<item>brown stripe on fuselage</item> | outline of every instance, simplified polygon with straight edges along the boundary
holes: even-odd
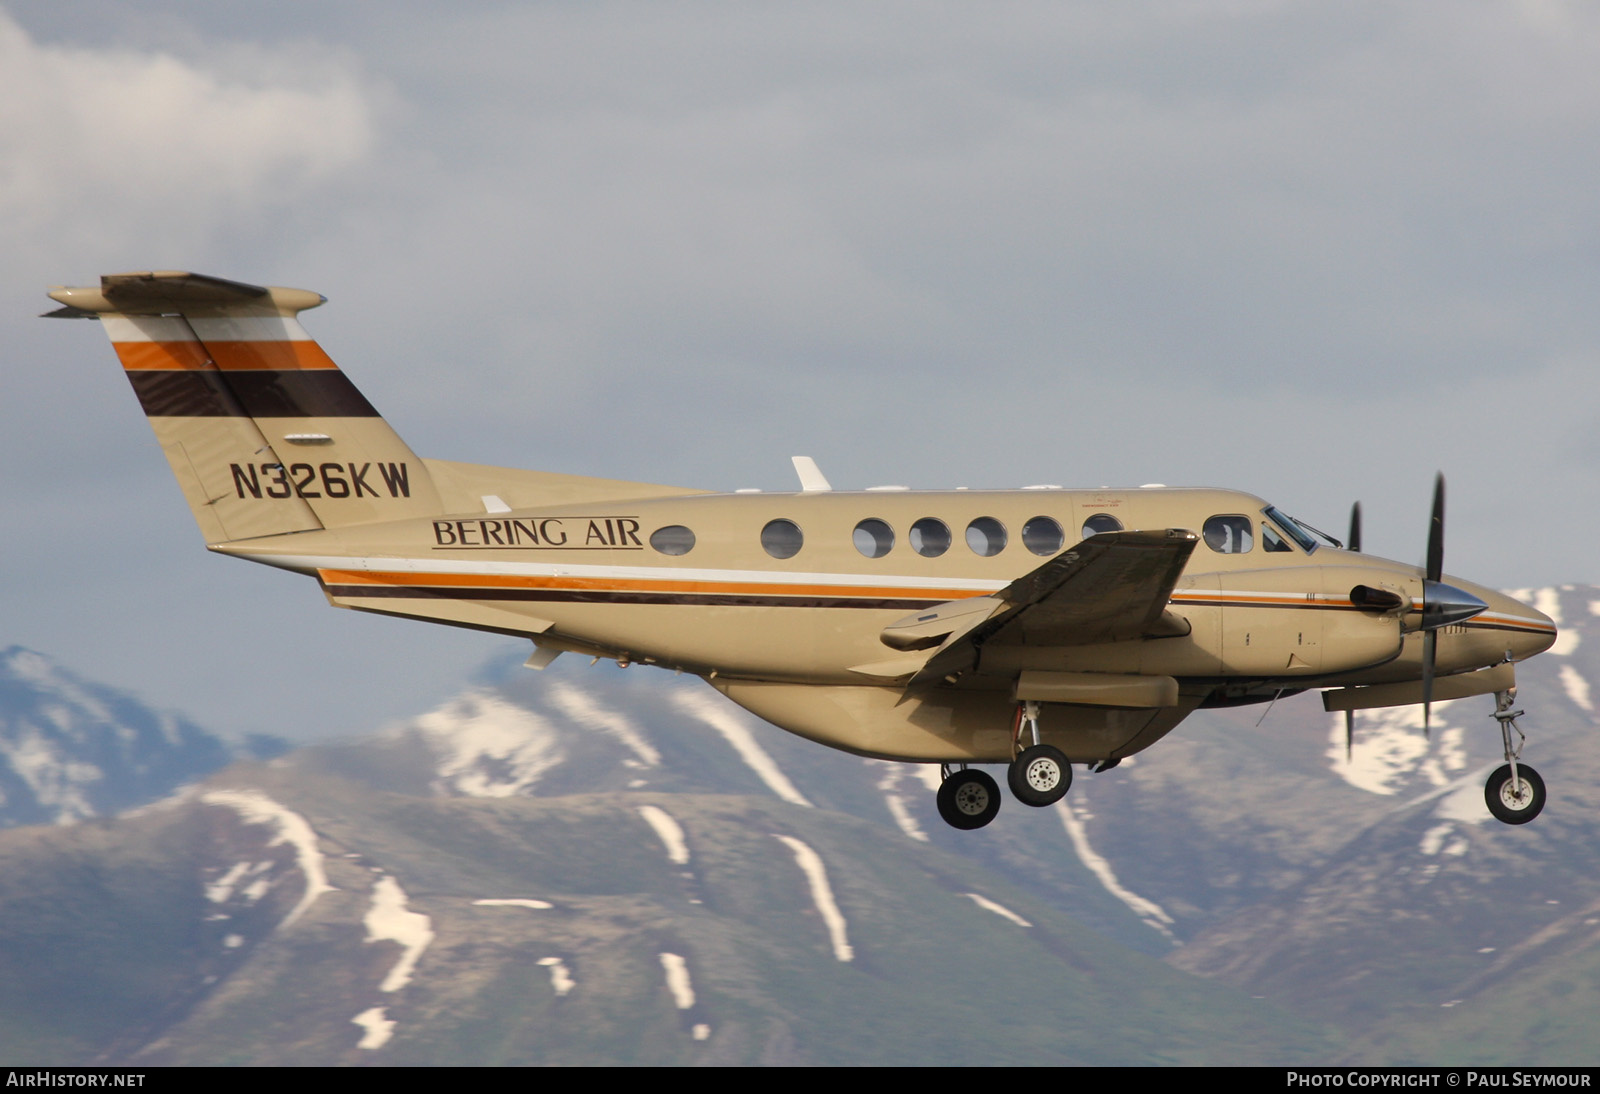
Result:
[[[324,584],[366,588],[471,589],[476,592],[485,589],[528,590],[553,589],[571,592],[635,592],[652,594],[773,597],[785,603],[798,595],[834,600],[867,600],[938,603],[988,594],[981,591],[883,586],[854,586],[774,581],[714,581],[670,578],[641,578],[358,571],[323,569],[317,572]]]

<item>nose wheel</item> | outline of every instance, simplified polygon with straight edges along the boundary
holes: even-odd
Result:
[[[1491,814],[1504,823],[1516,825],[1529,822],[1541,812],[1545,803],[1546,793],[1542,779],[1534,769],[1526,765],[1506,765],[1500,767],[1489,777],[1485,790],[1486,803]]]
[[[1517,761],[1525,738],[1515,720],[1526,712],[1512,709],[1515,698],[1515,687],[1496,693],[1496,710],[1493,716],[1500,724],[1507,763],[1491,774],[1485,788],[1486,803],[1491,815],[1504,823],[1518,825],[1532,821],[1542,810],[1546,800],[1546,790],[1542,779],[1534,769]]]

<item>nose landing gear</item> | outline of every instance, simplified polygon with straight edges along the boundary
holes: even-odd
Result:
[[[1534,769],[1517,761],[1526,738],[1516,723],[1516,719],[1526,712],[1512,709],[1516,692],[1515,687],[1496,692],[1496,709],[1493,716],[1500,725],[1507,763],[1491,774],[1485,786],[1486,804],[1491,814],[1506,824],[1524,824],[1537,817],[1545,805],[1546,793],[1542,779]],[[1515,745],[1512,738],[1513,731],[1516,735]]]

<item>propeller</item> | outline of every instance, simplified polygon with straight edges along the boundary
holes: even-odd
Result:
[[[1361,506],[1359,500],[1352,505],[1350,516],[1347,549],[1352,552],[1361,552]],[[1345,710],[1345,727],[1347,763],[1352,759],[1353,747],[1353,710]]]
[[[1444,534],[1445,483],[1441,472],[1436,478],[1425,562],[1424,601],[1421,625],[1424,635],[1422,688],[1425,735],[1429,731],[1431,716],[1431,703],[1436,672],[1437,633],[1439,628],[1470,618],[1487,609],[1487,604],[1473,594],[1442,582]]]
[[[1425,569],[1423,626],[1424,630],[1422,690],[1423,697],[1425,737],[1430,735],[1431,703],[1436,663],[1436,627],[1428,627],[1428,610],[1434,601],[1433,588],[1442,578],[1445,483],[1442,473],[1437,473],[1428,536]]]
[[[1474,616],[1487,609],[1487,604],[1476,596],[1442,581],[1444,537],[1445,482],[1441,472],[1436,477],[1431,513],[1424,572],[1422,617],[1419,626],[1423,633],[1422,693],[1425,736],[1431,730],[1431,705],[1436,674],[1438,629]],[[1382,611],[1397,608],[1402,602],[1384,590],[1358,586],[1352,590],[1352,601],[1359,607]],[[1348,550],[1360,552],[1362,543],[1361,506],[1357,501],[1351,508]],[[1353,711],[1346,710],[1345,717],[1347,762],[1351,757],[1353,746]]]

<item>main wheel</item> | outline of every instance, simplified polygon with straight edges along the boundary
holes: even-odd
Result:
[[[1037,807],[1049,806],[1061,800],[1069,790],[1072,778],[1070,765],[1064,754],[1054,746],[1041,744],[1026,749],[1008,766],[1008,784],[1014,796],[1026,805]]]
[[[936,796],[937,807],[942,818],[953,827],[964,830],[971,830],[983,827],[992,821],[999,811],[1001,798],[997,783],[986,773],[972,768],[954,773],[941,784]]]
[[[1512,767],[1508,764],[1497,769],[1487,780],[1485,794],[1488,810],[1499,820],[1508,824],[1522,824],[1531,821],[1542,811],[1546,798],[1546,791],[1542,779],[1533,768],[1521,764],[1517,764],[1518,785],[1512,782]]]

